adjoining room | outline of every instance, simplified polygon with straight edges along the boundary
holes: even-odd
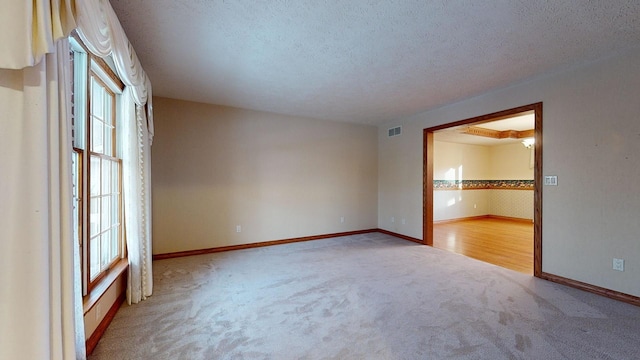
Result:
[[[522,114],[517,114],[500,120],[455,126],[434,132],[433,155],[433,215],[434,227],[433,246],[465,255],[527,274],[533,275],[534,196],[535,138],[535,121],[533,111]]]

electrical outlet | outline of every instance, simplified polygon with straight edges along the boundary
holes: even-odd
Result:
[[[406,218],[405,220],[403,217],[402,222],[403,225],[406,224]]]
[[[345,222],[345,217],[343,216],[340,217],[340,222],[343,223]]]
[[[395,217],[391,217],[391,223],[395,223]]]
[[[621,259],[613,258],[613,270],[622,271],[624,271],[624,259]]]
[[[237,233],[241,233],[242,229],[241,225],[237,225],[236,227],[236,231]]]

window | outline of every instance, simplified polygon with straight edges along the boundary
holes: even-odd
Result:
[[[122,195],[122,163],[119,145],[119,137],[118,104],[123,85],[105,61],[89,54],[78,41],[72,38],[73,88],[73,141],[74,151],[72,157],[74,186],[73,190],[74,202],[75,236],[81,248],[82,260],[83,288],[85,296],[105,274],[123,257]]]

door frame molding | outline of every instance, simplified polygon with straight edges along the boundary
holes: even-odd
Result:
[[[543,176],[542,172],[543,146],[543,106],[542,102],[531,104],[466,119],[423,129],[423,244],[433,246],[433,164],[434,158],[433,141],[433,132],[462,125],[485,123],[502,119],[526,112],[533,112],[535,118],[534,173],[534,277],[542,277],[542,196]]]

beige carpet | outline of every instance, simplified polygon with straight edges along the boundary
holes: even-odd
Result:
[[[415,244],[379,233],[158,261],[154,262],[155,282],[154,295],[140,304],[121,308],[90,359],[519,359],[640,359],[640,308],[494,266],[441,250]]]

